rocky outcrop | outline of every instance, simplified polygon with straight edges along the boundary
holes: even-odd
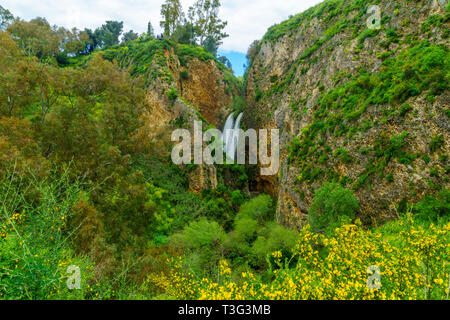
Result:
[[[149,84],[147,94],[148,110],[144,115],[142,119],[143,124],[138,134],[143,142],[142,148],[151,146],[155,149],[160,151],[161,155],[167,157],[170,153],[172,148],[171,137],[173,130],[183,128],[190,130],[193,138],[193,127],[194,121],[203,121],[203,127],[206,128],[212,125],[218,127],[222,126],[226,116],[231,112],[230,108],[234,96],[239,89],[227,79],[229,71],[220,69],[218,63],[212,59],[202,60],[196,57],[188,56],[178,56],[173,48],[164,50],[165,63],[155,63],[150,67],[158,70],[152,74],[161,74],[165,77],[157,77]],[[194,192],[200,192],[206,188],[217,188],[217,171],[214,166],[200,165],[188,171],[190,190]],[[175,89],[178,97],[169,97],[168,92]],[[171,82],[166,79],[173,79]]]
[[[192,104],[196,106],[204,118],[210,123],[217,127],[222,126],[226,118],[230,112],[230,108],[232,104],[233,96],[237,94],[237,90],[227,84],[223,73],[218,68],[216,64],[213,60],[203,62],[197,59],[193,59],[189,61],[184,69],[187,73],[184,80],[182,79],[179,87],[184,98]]]
[[[372,3],[365,1],[327,1],[277,26],[272,27],[263,39],[250,51],[252,60],[248,75],[246,123],[248,127],[281,129],[281,169],[277,177],[260,177],[263,183],[272,187],[264,187],[279,199],[277,216],[280,223],[293,227],[299,227],[305,220],[316,190],[327,181],[337,181],[354,190],[361,203],[360,218],[367,223],[386,220],[396,215],[396,209],[400,201],[415,202],[443,187],[449,187],[449,106],[448,75],[439,71],[448,66],[449,18],[446,0],[408,1],[380,1],[382,28],[378,30],[368,30],[367,23],[370,15],[365,11]],[[427,72],[421,63],[434,58],[441,61],[428,65]],[[386,92],[380,91],[376,88],[386,88]],[[438,55],[444,51],[443,58]]]

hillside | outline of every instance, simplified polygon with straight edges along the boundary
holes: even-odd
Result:
[[[449,120],[450,114],[450,4],[445,0],[327,0],[268,29],[263,39],[254,42],[248,52],[249,65],[245,78],[236,78],[225,58],[216,56],[226,23],[217,18],[219,0],[213,9],[216,32],[206,41],[204,29],[171,19],[168,5],[179,1],[165,1],[164,34],[155,37],[151,24],[141,36],[129,30],[119,41],[124,22],[110,21],[95,30],[77,31],[52,26],[42,17],[26,22],[0,7],[0,299],[13,300],[75,299],[84,300],[145,299],[273,300],[448,299],[450,240]],[[277,175],[261,176],[260,165],[216,164],[174,164],[170,156],[175,144],[170,138],[176,129],[186,129],[193,135],[194,121],[201,121],[204,129],[222,129],[228,117],[244,113],[243,129],[280,129],[281,165]],[[381,9],[378,29],[376,12],[368,9],[373,3]],[[202,17],[202,2],[197,2],[197,12]]]
[[[298,228],[305,220],[316,190],[325,182],[337,182],[353,190],[361,204],[360,219],[369,224],[392,219],[410,203],[414,203],[449,186],[449,110],[450,100],[449,91],[450,65],[448,41],[449,33],[449,13],[444,1],[380,1],[376,4],[381,8],[381,29],[371,29],[367,27],[369,1],[327,1],[270,28],[265,36],[250,49],[251,65],[248,71],[247,101],[250,109],[247,116],[249,124],[261,128],[279,128],[282,132],[282,168],[277,181],[268,181],[270,192],[278,198],[277,216],[280,223]]]

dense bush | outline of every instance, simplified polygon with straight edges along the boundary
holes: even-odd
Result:
[[[334,183],[326,183],[325,185],[316,191],[315,196],[308,213],[308,219],[313,231],[325,231],[329,232],[333,230],[343,221],[347,219],[354,219],[356,213],[359,209],[359,202],[352,192],[338,184]]]
[[[72,234],[67,227],[72,215],[72,207],[78,199],[80,192],[80,183],[72,183],[66,175],[60,178],[52,176],[42,181],[25,181],[13,173],[0,178],[0,299],[35,299],[70,298],[75,299],[82,298],[85,291],[70,291],[66,284],[68,278],[67,269],[69,265],[77,265],[83,274],[83,286],[86,287],[87,282],[92,275],[89,270],[91,263],[86,259],[76,257],[70,245]]]
[[[432,196],[427,196],[420,202],[413,207],[413,211],[416,219],[429,222],[449,221],[450,217],[450,189],[442,189],[436,197]]]
[[[201,218],[200,220],[192,222],[187,226],[184,229],[181,233],[173,235],[170,241],[173,245],[180,244],[186,251],[185,255],[186,263],[186,267],[190,270],[202,276],[213,276],[215,272],[218,262],[223,256],[223,245],[226,235],[221,226],[216,221],[209,221],[205,218]]]
[[[269,195],[261,195],[242,205],[242,206],[236,219],[238,220],[244,218],[249,218],[257,221],[261,223],[265,221],[271,221],[274,217],[274,209],[273,202]]]
[[[170,99],[168,100],[174,101],[178,98],[178,94],[176,89],[174,88],[172,88],[168,91],[167,96]]]

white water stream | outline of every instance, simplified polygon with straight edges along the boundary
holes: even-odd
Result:
[[[234,113],[230,114],[225,123],[223,131],[223,135],[224,151],[229,159],[235,160],[236,153],[238,144],[240,126],[242,121],[243,113],[240,113],[235,120],[233,114]]]

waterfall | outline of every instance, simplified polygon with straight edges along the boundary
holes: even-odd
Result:
[[[234,130],[233,134],[232,143],[232,148],[230,156],[233,160],[235,159],[235,155],[237,150],[239,135],[239,131],[243,115],[243,113],[241,113],[237,118],[235,122]]]
[[[234,125],[234,117],[233,113],[231,114],[230,114],[225,123],[225,125],[223,131],[223,136],[224,152],[225,152],[228,157],[230,153],[230,147],[232,143],[231,138],[232,140]]]
[[[232,112],[227,119],[223,131],[223,136],[224,150],[226,154],[230,159],[235,160],[235,155],[237,150],[239,135],[239,131],[243,115],[241,112],[235,120]]]

